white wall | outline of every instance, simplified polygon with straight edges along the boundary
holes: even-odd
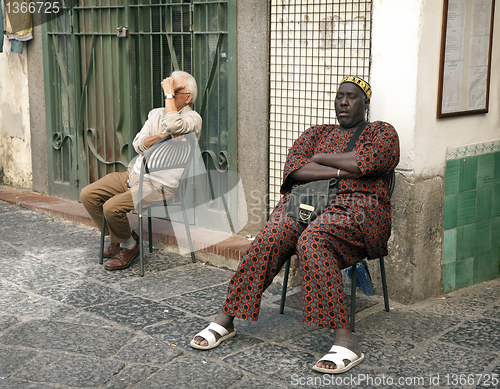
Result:
[[[23,187],[32,187],[31,141],[30,133],[29,102],[27,68],[27,50],[25,45],[22,54],[10,53],[10,43],[7,38],[4,42],[3,53],[0,53],[0,170],[0,179],[6,184]]]
[[[422,0],[373,0],[372,59],[371,84],[373,92],[370,108],[370,120],[383,120],[393,125],[399,134],[401,150],[401,159],[398,168],[404,170],[412,170],[414,166],[414,145],[417,92],[418,50],[421,6]]]
[[[373,0],[373,34],[371,83],[373,90],[371,106],[371,120],[383,120],[393,124],[400,136],[401,150],[401,161],[397,169],[411,171],[415,177],[427,178],[444,175],[446,148],[468,145],[500,139],[500,74],[495,70],[500,68],[500,8],[497,3],[495,14],[489,112],[485,114],[443,119],[436,119],[443,6],[443,1],[429,0]]]

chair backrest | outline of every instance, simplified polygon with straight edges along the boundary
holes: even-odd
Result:
[[[187,134],[173,139],[166,139],[158,142],[144,153],[143,163],[144,173],[150,173],[164,170],[186,168],[189,164],[193,156],[197,141],[195,134]]]

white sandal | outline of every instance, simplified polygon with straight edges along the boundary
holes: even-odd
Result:
[[[317,362],[313,367],[313,369],[319,372],[336,374],[345,372],[349,370],[360,363],[364,360],[364,353],[359,356],[352,351],[346,348],[341,346],[333,345],[328,354],[327,354],[320,359],[320,361],[329,361],[335,363],[336,367],[334,369],[322,368],[317,366]],[[346,367],[344,360],[349,360],[350,362]]]
[[[190,344],[193,348],[197,349],[208,350],[216,347],[223,341],[232,337],[236,336],[236,330],[229,332],[222,326],[214,322],[213,321],[210,325],[194,336],[194,337]],[[199,337],[197,336],[204,338],[208,343],[208,345],[204,346],[196,344],[194,338]],[[222,336],[217,340],[213,333],[209,330],[212,330]]]

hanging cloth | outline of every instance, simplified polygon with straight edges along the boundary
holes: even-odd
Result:
[[[5,15],[5,32],[11,43],[11,52],[22,54],[23,42],[30,40],[33,36],[32,31],[33,31],[32,22],[32,14],[29,12],[22,13],[12,7],[4,7],[3,11]]]

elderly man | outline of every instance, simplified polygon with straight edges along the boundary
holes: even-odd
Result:
[[[359,363],[365,358],[349,326],[348,314],[343,295],[341,270],[355,264],[367,257],[375,258],[387,254],[387,243],[391,230],[391,213],[389,195],[389,183],[393,172],[399,161],[399,140],[395,129],[388,123],[379,121],[368,123],[357,140],[352,151],[344,152],[354,132],[365,123],[366,112],[371,99],[371,89],[368,83],[357,77],[347,77],[342,80],[335,97],[335,108],[339,125],[320,125],[309,128],[295,142],[288,155],[284,169],[284,179],[281,189],[282,197],[265,226],[252,243],[243,256],[236,272],[230,282],[227,297],[221,311],[210,325],[193,338],[191,346],[197,349],[210,349],[236,334],[233,323],[234,317],[257,320],[263,293],[289,257],[296,252],[299,260],[302,290],[304,322],[334,329],[334,342],[330,352],[318,361],[313,369],[326,373],[343,373]],[[297,184],[340,177],[337,199],[320,215],[308,225],[293,220],[287,216],[287,205],[292,187]]]
[[[135,208],[133,194],[129,187],[131,182],[136,184],[142,160],[139,156],[133,166],[129,166],[129,172],[119,172],[111,173],[82,189],[80,199],[96,225],[100,228],[103,212],[107,222],[105,233],[110,235],[110,245],[103,251],[103,256],[112,258],[105,265],[105,270],[119,270],[128,268],[133,260],[139,253],[138,236],[131,229],[126,214]],[[198,140],[201,132],[202,120],[199,114],[191,109],[190,105],[197,99],[197,85],[193,76],[183,71],[174,71],[170,77],[164,79],[161,83],[165,98],[165,107],[154,109],[149,113],[148,118],[142,129],[136,136],[133,142],[134,149],[142,156],[144,152],[160,140],[168,136],[174,137],[190,133],[195,133]],[[178,179],[167,180],[167,185],[163,182],[158,187],[157,193],[152,193],[148,199],[152,201],[168,200],[173,197],[178,186]]]

